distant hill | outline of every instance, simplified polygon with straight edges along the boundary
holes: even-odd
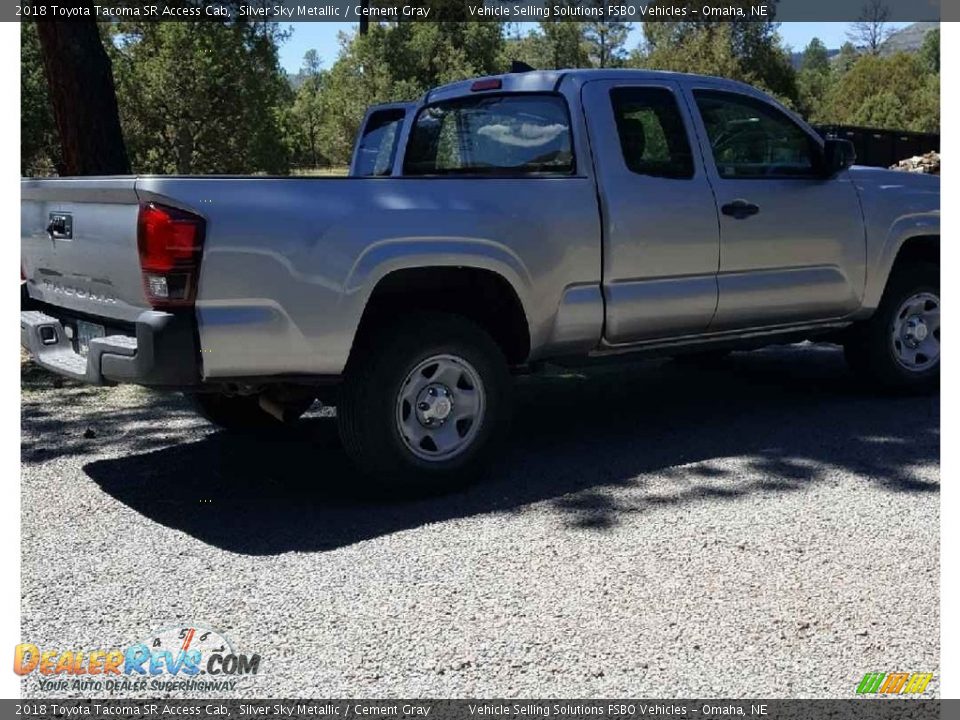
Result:
[[[899,51],[912,52],[919,51],[927,33],[940,27],[938,22],[918,22],[907,26],[889,36],[881,48],[881,54],[891,54]]]
[[[897,52],[918,52],[927,33],[940,27],[938,22],[916,22],[892,33],[881,47],[881,55],[888,55]],[[799,69],[802,62],[803,50],[791,53],[791,63],[795,69]],[[831,60],[839,54],[840,49],[827,49],[828,56]]]

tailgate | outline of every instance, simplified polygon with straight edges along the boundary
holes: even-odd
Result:
[[[122,321],[133,321],[149,307],[144,294],[137,242],[137,223],[139,204],[135,187],[136,177],[110,178],[64,178],[23,180],[21,184],[21,260],[29,295],[36,300],[77,312]]]

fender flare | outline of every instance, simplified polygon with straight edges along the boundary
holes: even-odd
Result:
[[[885,289],[896,258],[903,246],[910,240],[917,237],[940,235],[940,217],[939,212],[934,213],[928,212],[908,215],[898,218],[890,227],[876,261],[870,268],[863,306],[872,309],[877,307]]]
[[[344,300],[356,298],[362,311],[380,281],[393,272],[401,270],[437,267],[469,268],[493,272],[503,278],[514,291],[525,314],[529,318],[531,278],[529,271],[518,256],[508,248],[492,241],[466,238],[444,238],[434,239],[419,238],[386,240],[371,245],[357,259],[346,278],[341,296]]]

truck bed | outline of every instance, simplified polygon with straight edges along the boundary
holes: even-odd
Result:
[[[154,202],[197,214],[206,220],[206,229],[196,302],[189,314],[195,324],[202,376],[208,380],[296,374],[311,376],[337,375],[344,369],[366,301],[378,281],[393,271],[420,266],[426,257],[432,266],[471,266],[492,270],[512,283],[529,316],[531,337],[537,347],[584,352],[597,344],[602,325],[600,220],[591,178],[264,178],[140,176],[136,177],[26,180],[23,184],[22,220],[23,266],[30,297],[54,309],[87,316],[103,324],[128,323],[131,335],[140,316],[152,308],[145,298],[137,247],[137,214],[140,204]],[[47,230],[51,213],[68,213],[72,220],[72,238],[51,238]]]

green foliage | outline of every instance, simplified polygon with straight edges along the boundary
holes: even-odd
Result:
[[[598,53],[602,51],[596,44],[601,41],[595,34],[592,39],[588,37],[587,26],[592,23],[574,22],[541,22],[536,30],[528,31],[526,35],[516,34],[505,39],[504,48],[504,60],[507,65],[511,59],[524,62],[537,69],[544,70],[585,67],[594,67],[591,52]],[[617,54],[623,55],[622,42]]]
[[[818,73],[829,73],[830,67],[828,52],[827,48],[819,38],[814,37],[806,47],[803,54],[801,66],[801,70]]]
[[[712,23],[700,21],[666,22],[644,22],[645,45],[631,56],[629,64],[633,66],[717,75],[747,82],[763,88],[816,123],[851,124],[894,129],[939,132],[939,31],[929,32],[918,54],[899,53],[888,57],[858,51],[849,41],[842,47],[838,57],[829,59],[826,47],[816,38],[805,49],[799,71],[794,71],[781,44],[775,23],[765,22]],[[661,5],[686,6],[686,0],[660,0]]]
[[[853,44],[848,41],[841,46],[839,54],[835,60],[832,68],[835,76],[841,75],[849,71],[850,69],[857,60],[859,56],[859,52]]]
[[[813,38],[804,51],[801,66],[797,76],[800,110],[813,122],[819,122],[824,100],[831,83],[831,69],[827,49],[823,43],[817,38]]]
[[[525,34],[520,34],[519,27],[515,33],[507,35],[504,42],[504,61],[505,65],[514,60],[523,62],[537,69],[552,69],[554,60],[550,44],[546,37],[541,32],[529,31]]]
[[[590,67],[619,67],[624,65],[628,56],[626,45],[632,23],[619,21],[585,22],[554,22],[540,22],[538,28],[522,35],[517,31],[507,31],[504,43],[505,61],[516,60],[524,62],[537,69],[554,69]],[[575,0],[566,0],[565,5],[579,5]]]
[[[799,98],[795,73],[777,32],[777,24],[772,22],[735,21],[722,23],[689,20],[677,22],[645,21],[643,25],[646,46],[632,55],[629,65],[639,67],[715,75],[743,81],[765,89],[787,105],[798,106]],[[693,7],[693,3],[683,0],[661,0],[658,5],[681,7]]]
[[[115,42],[109,43],[121,117],[132,164],[136,172],[193,174],[204,173],[287,173],[289,166],[288,142],[282,129],[285,113],[292,100],[292,92],[278,64],[276,31],[268,24],[206,22],[122,23],[115,27]]]
[[[929,32],[919,54],[864,55],[848,42],[831,61],[822,42],[815,39],[805,48],[800,68],[795,72],[773,22],[643,22],[645,44],[627,56],[628,22],[544,22],[531,32],[497,22],[370,22],[368,34],[342,33],[337,60],[325,71],[315,51],[308,52],[292,85],[278,64],[278,47],[286,38],[274,23],[231,22],[103,24],[102,31],[112,63],[125,139],[135,172],[178,173],[285,173],[290,169],[348,163],[359,124],[369,104],[418,98],[431,87],[479,75],[502,73],[514,58],[539,69],[627,66],[701,73],[736,79],[761,87],[816,122],[855,124],[908,130],[939,130],[939,31]],[[59,151],[35,26],[21,25],[22,173],[47,174],[55,169]],[[660,5],[691,6],[691,0],[658,0]]]
[[[341,165],[349,160],[356,132],[365,110],[369,105],[386,101],[415,100],[431,87],[475,76],[498,73],[505,69],[504,42],[501,25],[494,23],[446,22],[442,23],[419,23],[371,24],[366,36],[341,34],[340,55],[325,78],[321,140],[328,162]]]
[[[928,71],[939,74],[940,70],[940,28],[928,32],[924,39],[919,52],[921,59]]]
[[[647,44],[646,52],[637,52],[631,57],[630,64],[642,68],[708,74],[737,79],[742,77],[741,67],[732,52],[730,29],[722,24],[714,27],[693,28],[681,35],[670,28],[645,29]]]
[[[584,32],[585,28],[585,22],[540,22],[539,30],[545,41],[547,56],[542,64],[535,66],[541,69],[555,69],[589,67],[588,48]],[[573,5],[578,3],[568,1],[566,4]]]
[[[35,25],[31,21],[20,24],[21,32],[21,172],[23,176],[52,174],[58,162],[60,155],[58,136],[49,100],[47,83],[43,67],[40,45]]]
[[[584,37],[590,62],[593,67],[619,67],[623,65],[627,56],[625,48],[627,40],[632,24],[628,22],[617,21],[584,22]]]
[[[284,117],[294,166],[314,168],[329,164],[322,150],[321,134],[323,121],[325,116],[324,95],[327,74],[320,68],[320,60],[315,50],[309,50],[305,55],[303,65],[299,75],[300,82],[292,105]]]
[[[825,98],[823,116],[826,122],[939,133],[939,76],[926,72],[923,60],[918,55],[901,52],[887,57],[870,54],[861,55],[848,70],[835,79]]]

